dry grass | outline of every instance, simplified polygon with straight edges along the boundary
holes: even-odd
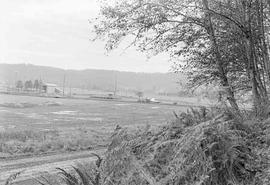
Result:
[[[86,130],[78,129],[74,130],[72,134],[68,133],[63,133],[56,130],[42,131],[37,131],[27,130],[17,131],[19,130],[0,132],[0,151],[1,157],[7,157],[19,155],[31,155],[42,154],[52,152],[75,151],[90,150],[97,147],[104,146],[107,144],[106,137],[102,137],[96,133]]]

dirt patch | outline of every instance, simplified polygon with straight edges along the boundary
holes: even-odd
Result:
[[[26,117],[34,119],[45,119],[46,117],[42,115],[35,113],[32,113],[28,114],[24,114]]]

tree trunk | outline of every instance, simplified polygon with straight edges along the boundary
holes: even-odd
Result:
[[[245,17],[245,19],[247,24],[247,31],[245,32],[246,40],[246,45],[249,68],[250,78],[252,88],[253,100],[253,104],[256,112],[261,111],[264,107],[264,106],[268,101],[266,87],[263,87],[258,69],[258,59],[256,55],[256,45],[254,41],[254,34],[252,30],[252,23],[254,18],[251,11],[252,7],[251,3],[246,7],[247,9]]]
[[[267,37],[265,33],[264,16],[263,4],[262,0],[260,0],[260,20],[259,20],[261,31],[261,36],[263,51],[263,57],[264,63],[266,67],[266,73],[268,77],[269,82],[270,80],[270,59],[268,51],[270,51],[267,49],[269,49],[267,45],[267,40],[266,36]],[[270,0],[269,0],[269,4],[270,2]]]
[[[222,87],[224,88],[226,93],[227,99],[231,106],[235,111],[240,112],[238,105],[235,98],[234,93],[230,85],[226,74],[224,68],[222,64],[222,59],[218,44],[216,38],[211,16],[209,12],[209,9],[208,0],[203,0],[203,4],[207,21],[208,23],[207,28],[208,26],[208,30],[207,30],[211,40],[214,48],[215,48],[215,53],[217,60],[217,62],[216,63],[220,78]]]

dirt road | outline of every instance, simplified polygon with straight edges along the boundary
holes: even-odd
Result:
[[[5,180],[12,174],[18,172],[22,172],[16,180],[16,184],[29,184],[28,180],[39,176],[41,172],[45,172],[54,173],[56,172],[56,167],[60,167],[65,169],[69,169],[73,165],[79,162],[90,162],[96,160],[96,157],[90,153],[95,153],[101,155],[105,152],[105,149],[98,149],[100,150],[90,151],[77,152],[65,154],[59,154],[35,157],[31,157],[19,159],[7,160],[0,160],[0,184],[4,184]]]

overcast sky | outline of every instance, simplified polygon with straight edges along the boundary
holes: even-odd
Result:
[[[57,67],[68,69],[84,69],[88,68],[101,69],[142,72],[168,72],[170,68],[170,64],[166,55],[161,55],[147,60],[145,55],[138,52],[133,48],[126,50],[118,49],[107,55],[105,54],[104,45],[101,41],[91,42],[91,27],[88,20],[98,16],[99,4],[94,0],[0,0],[0,63],[27,63]]]

